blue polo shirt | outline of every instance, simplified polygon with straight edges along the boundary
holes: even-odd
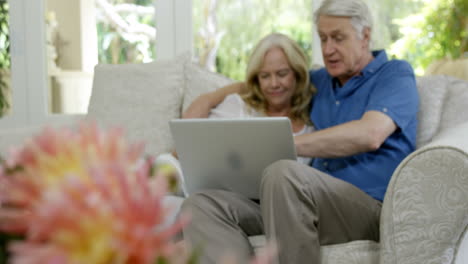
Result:
[[[352,78],[346,82],[344,86],[340,87],[338,80],[330,76],[325,68],[310,72],[311,81],[316,86],[318,91],[312,103],[311,119],[317,130],[324,129],[347,122],[360,119],[366,111],[379,111],[390,117],[398,127],[396,131],[388,137],[378,150],[342,158],[315,158],[312,162],[311,166],[333,176],[353,184],[377,200],[382,201],[392,174],[400,162],[415,149],[417,122],[417,116],[419,100],[413,69],[407,62],[399,60],[388,60],[385,51],[373,51],[374,59],[363,70],[360,75]]]

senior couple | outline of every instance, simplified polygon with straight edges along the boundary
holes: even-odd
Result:
[[[379,240],[379,221],[381,206],[391,175],[399,163],[415,149],[418,103],[418,95],[412,67],[405,61],[387,59],[385,51],[371,51],[369,46],[372,34],[371,15],[367,6],[360,0],[324,0],[314,16],[321,43],[321,47],[325,68],[307,72],[305,57],[298,47],[284,35],[276,34],[269,35],[258,44],[250,59],[245,82],[231,85],[201,96],[195,101],[184,115],[188,118],[214,116],[234,112],[234,116],[287,116],[291,119],[295,136],[294,140],[298,155],[304,158],[301,162],[282,160],[269,165],[263,173],[260,191],[260,203],[255,202],[239,194],[220,190],[211,190],[192,195],[184,201],[181,209],[191,215],[191,222],[183,231],[184,240],[203,249],[201,263],[215,263],[226,253],[234,254],[246,263],[254,251],[248,242],[248,236],[264,234],[278,244],[278,260],[280,264],[319,263],[321,245],[342,243],[354,240]],[[307,158],[313,158],[309,165]]]

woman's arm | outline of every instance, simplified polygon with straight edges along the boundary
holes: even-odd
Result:
[[[222,102],[227,95],[234,93],[238,93],[242,92],[246,85],[242,82],[238,82],[223,87],[216,90],[212,92],[203,94],[199,96],[194,100],[183,114],[182,113],[182,118],[204,118],[208,117],[209,113],[210,113],[211,109],[215,107]]]

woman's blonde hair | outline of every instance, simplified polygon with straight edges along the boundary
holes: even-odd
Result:
[[[286,56],[290,66],[295,73],[296,81],[296,88],[291,100],[291,111],[289,117],[293,120],[300,120],[306,123],[310,123],[309,112],[309,106],[311,98],[315,90],[310,83],[307,58],[302,50],[297,43],[285,35],[278,33],[272,33],[263,38],[255,47],[251,55],[247,66],[246,77],[246,91],[241,95],[244,101],[250,106],[258,111],[266,113],[268,105],[265,97],[260,88],[258,77],[259,72],[262,67],[266,53],[272,48],[277,47],[281,49]]]

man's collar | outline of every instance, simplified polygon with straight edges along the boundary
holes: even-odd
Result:
[[[340,88],[342,86],[338,78],[334,77],[332,77],[332,87],[335,89]]]
[[[388,61],[388,58],[386,53],[385,50],[375,50],[377,51],[372,51],[372,54],[374,58],[362,71],[361,74],[364,76],[370,75],[376,72],[382,65]]]
[[[377,71],[384,63],[388,61],[388,58],[386,54],[385,50],[376,50],[371,52],[374,58],[369,64],[364,67],[360,74],[362,76],[366,76],[371,75]],[[332,77],[332,85],[334,88],[338,88],[342,86],[340,82],[337,77]]]

